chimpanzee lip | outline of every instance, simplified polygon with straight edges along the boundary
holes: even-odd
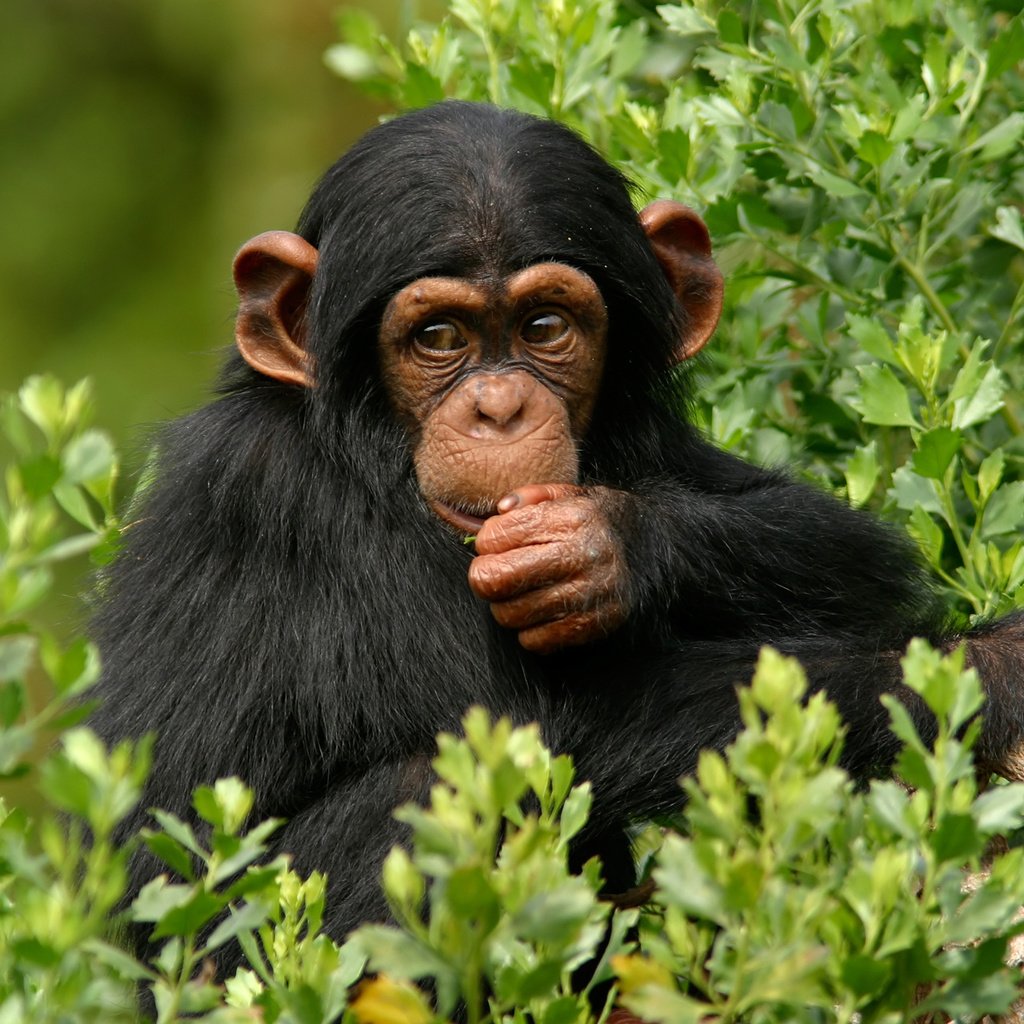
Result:
[[[466,535],[475,535],[483,525],[484,519],[470,514],[462,510],[455,508],[435,499],[430,499],[430,507],[440,518]]]

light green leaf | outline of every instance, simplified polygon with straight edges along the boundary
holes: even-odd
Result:
[[[880,471],[877,454],[877,444],[873,441],[867,445],[860,446],[847,462],[845,470],[848,497],[851,505],[858,508],[867,502],[874,490]]]
[[[109,475],[115,464],[114,448],[109,438],[103,433],[97,430],[88,430],[68,444],[63,453],[64,478],[73,483],[84,483],[104,478]]]
[[[365,81],[373,77],[377,72],[377,65],[375,59],[365,50],[355,45],[341,43],[329,47],[324,54],[324,61],[328,68],[343,78],[355,82]]]
[[[977,474],[977,482],[982,503],[987,501],[1001,481],[1005,464],[1005,456],[1003,448],[997,448],[982,461]]]
[[[986,421],[1003,407],[1003,398],[1006,388],[1005,379],[1000,371],[993,365],[989,364],[981,381],[972,394],[955,400],[952,420],[954,428],[963,429]]]
[[[989,234],[1003,241],[1020,249],[1024,250],[1024,228],[1020,209],[1016,207],[1002,206],[996,209],[996,226],[989,229]]]
[[[861,381],[860,395],[850,402],[867,422],[887,426],[902,426],[915,427],[919,425],[911,410],[908,391],[888,366],[857,366]]]
[[[888,333],[882,325],[875,319],[854,314],[847,314],[847,330],[865,352],[887,363],[895,365],[898,361],[893,343]]]
[[[661,5],[656,8],[658,14],[672,33],[683,36],[714,34],[716,30],[716,24],[709,18],[690,5],[678,4],[680,5]]]
[[[889,492],[900,508],[910,512],[917,506],[937,515],[942,515],[942,507],[937,495],[935,485],[932,481],[917,474],[908,466],[901,466],[893,474],[893,485]]]
[[[1024,481],[1014,481],[1000,487],[994,494],[985,509],[981,535],[986,539],[1000,535],[1015,534],[1024,527]]]
[[[995,160],[1010,154],[1019,146],[1024,135],[1024,112],[1015,111],[965,149],[966,153],[981,150],[980,155],[981,160]]]

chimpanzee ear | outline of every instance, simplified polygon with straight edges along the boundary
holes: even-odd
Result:
[[[236,345],[244,359],[258,372],[278,380],[310,387],[314,384],[312,360],[305,347],[304,314],[318,257],[318,250],[298,235],[284,231],[270,231],[262,234],[245,243],[236,255],[233,268],[239,303],[235,332]]]
[[[710,235],[698,213],[680,203],[668,200],[658,200],[647,206],[640,214],[640,222],[677,299],[688,315],[678,350],[680,361],[693,356],[707,343],[716,328],[722,309],[724,284],[722,275],[712,257]]]

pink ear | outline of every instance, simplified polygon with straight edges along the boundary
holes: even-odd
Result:
[[[721,313],[724,287],[723,277],[712,257],[711,240],[705,224],[697,213],[683,204],[669,200],[658,200],[647,206],[640,214],[640,221],[661,267],[686,316],[678,351],[679,360],[684,360],[696,354],[708,341],[716,328]]]
[[[237,347],[245,360],[260,373],[281,381],[311,387],[314,382],[312,362],[305,347],[304,313],[318,257],[317,249],[299,236],[287,231],[272,231],[261,234],[243,245],[234,259],[234,277],[239,297],[239,310],[236,321],[235,338]]]

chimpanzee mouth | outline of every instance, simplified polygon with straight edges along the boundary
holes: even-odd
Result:
[[[429,504],[436,515],[463,534],[470,535],[476,535],[486,520],[468,512],[448,505],[436,499],[430,499]]]

